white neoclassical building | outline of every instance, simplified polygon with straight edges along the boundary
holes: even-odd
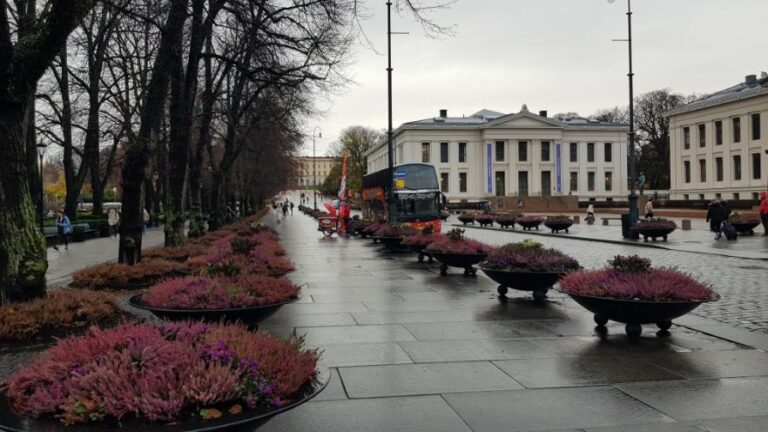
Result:
[[[394,130],[395,163],[429,163],[436,167],[443,193],[452,201],[485,199],[496,196],[525,197],[559,195],[576,195],[581,200],[619,200],[627,197],[627,126],[623,124],[606,123],[580,118],[549,118],[545,110],[534,114],[524,105],[520,112],[511,114],[482,110],[468,117],[449,117],[445,109],[437,117],[406,123]],[[388,163],[387,144],[385,140],[367,153],[369,173],[386,168]]]
[[[751,74],[741,83],[702,98],[667,113],[670,120],[670,136],[671,198],[685,200],[707,200],[715,198],[742,200],[757,199],[759,192],[765,190],[768,178],[768,77],[765,73],[761,78]]]

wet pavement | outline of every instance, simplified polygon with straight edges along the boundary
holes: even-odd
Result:
[[[289,276],[303,286],[300,301],[283,307],[265,323],[265,329],[278,333],[304,335],[308,344],[323,350],[322,365],[331,368],[331,384],[317,399],[273,419],[260,431],[399,431],[700,432],[754,432],[768,429],[768,335],[734,327],[726,322],[727,312],[717,321],[707,312],[677,321],[669,336],[657,336],[655,327],[645,326],[642,338],[628,340],[621,325],[609,324],[608,337],[597,337],[591,316],[561,293],[550,293],[546,303],[536,305],[526,293],[512,291],[505,303],[495,296],[496,284],[482,274],[468,279],[454,269],[441,278],[438,265],[417,263],[415,254],[390,254],[370,240],[321,237],[312,218],[298,213],[279,221],[272,212],[264,220],[275,227],[298,270]],[[587,267],[599,266],[615,253],[649,253],[660,264],[685,263],[685,269],[708,275],[732,265],[746,265],[745,260],[684,252],[541,237],[547,246],[560,242]],[[469,235],[496,244],[522,240],[525,236],[467,229]],[[742,286],[755,286],[755,297],[762,298],[766,272],[760,267],[758,279],[743,281]],[[755,260],[750,266],[768,265]]]

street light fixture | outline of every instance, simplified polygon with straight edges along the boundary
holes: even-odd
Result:
[[[43,163],[43,159],[45,150],[48,146],[41,141],[36,144],[38,150],[39,164],[39,174],[40,186],[39,203],[38,214],[41,231],[44,227],[44,218],[43,214],[44,210],[44,186]]]
[[[628,140],[629,160],[630,164],[629,169],[630,190],[629,201],[629,209],[630,225],[635,225],[639,218],[637,205],[638,201],[638,197],[635,192],[636,174],[635,134],[634,111],[633,78],[634,78],[633,67],[632,42],[632,19],[631,0],[627,0],[628,39],[614,39],[613,41],[627,42],[628,46],[629,62],[629,71],[628,75],[629,87],[629,128]],[[606,0],[612,4],[616,0]]]
[[[314,209],[317,210],[317,183],[316,160],[316,137],[315,133],[317,132],[317,137],[322,139],[322,133],[318,124],[313,130],[313,193]]]
[[[387,138],[388,160],[388,178],[389,186],[387,194],[388,219],[389,223],[395,223],[395,195],[394,190],[395,186],[394,179],[394,154],[393,131],[392,85],[392,61],[391,36],[394,34],[408,34],[408,32],[392,32],[391,27],[391,11],[392,1],[388,0],[386,4],[387,6],[387,25],[388,65],[387,69],[388,77],[388,127]]]

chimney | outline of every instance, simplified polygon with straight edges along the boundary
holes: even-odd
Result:
[[[757,83],[757,76],[755,75],[747,75],[745,78],[745,84],[749,86]]]
[[[539,112],[539,116],[544,117],[544,118],[548,117],[548,113],[547,110],[540,110]]]
[[[447,109],[441,109],[439,112],[439,117],[442,118],[447,118]]]

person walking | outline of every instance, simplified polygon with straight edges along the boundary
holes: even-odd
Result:
[[[120,219],[120,217],[116,209],[114,207],[109,209],[108,216],[108,224],[110,229],[110,233],[113,237],[118,235],[118,226]]]
[[[289,205],[290,209],[290,214],[293,215],[294,207],[294,203],[291,201]]]
[[[71,222],[69,218],[61,211],[57,211],[56,216],[57,238],[56,242],[53,246],[54,249],[58,251],[59,249],[58,245],[63,241],[65,249],[68,249],[68,240],[67,236],[71,234],[72,228]]]
[[[760,212],[761,221],[764,228],[764,236],[768,236],[768,193],[764,192],[761,192],[760,197],[761,195]]]
[[[639,190],[639,195],[643,195],[645,185],[646,181],[646,178],[643,172],[640,172],[640,174],[637,180],[637,186]]]
[[[287,202],[286,202],[282,204],[282,209],[283,217],[286,217],[289,209]]]
[[[710,231],[712,232],[719,233],[722,220],[722,214],[723,214],[719,200],[714,200],[709,203],[707,212],[706,216],[706,220],[710,225]]]
[[[593,224],[595,220],[595,216],[594,218],[595,213],[594,209],[594,205],[590,203],[586,211],[587,215],[585,220],[586,220],[588,224]]]
[[[144,207],[143,212],[143,216],[142,233],[142,237],[146,232],[146,230],[149,225],[150,219],[150,215],[148,211]]]
[[[649,197],[645,205],[645,218],[647,219],[651,219],[654,217],[653,206],[653,197]]]

